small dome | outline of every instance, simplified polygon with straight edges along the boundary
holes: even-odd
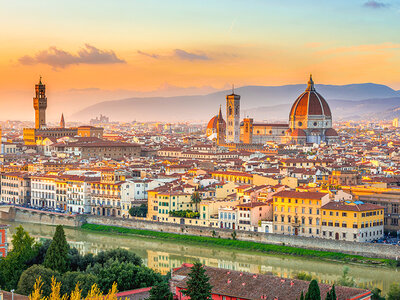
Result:
[[[291,134],[291,136],[296,137],[306,137],[306,134],[304,130],[300,129],[294,129]]]
[[[338,136],[338,134],[336,130],[332,128],[330,128],[326,130],[325,135],[326,136],[332,136],[330,137],[334,136]]]
[[[331,112],[328,104],[324,98],[317,92],[314,87],[314,83],[310,75],[310,81],[308,82],[308,86],[305,92],[302,93],[296,100],[293,105],[291,109],[290,115],[290,119],[292,119],[296,116],[305,116],[309,115],[331,117]]]

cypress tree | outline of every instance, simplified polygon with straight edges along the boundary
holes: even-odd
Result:
[[[191,269],[190,273],[188,275],[189,279],[187,281],[187,290],[182,292],[187,296],[189,296],[191,300],[201,300],[212,299],[211,292],[212,287],[209,282],[209,278],[205,272],[204,268],[200,262],[196,262]]]
[[[303,291],[301,291],[300,300],[305,300],[304,297]]]
[[[65,234],[62,225],[58,225],[54,234],[53,239],[46,253],[44,262],[44,266],[59,272],[62,273],[66,272],[69,268],[69,260],[68,258],[69,246],[66,240]]]
[[[305,296],[305,300],[321,300],[320,290],[318,284],[316,280],[315,279],[310,282],[308,290]]]

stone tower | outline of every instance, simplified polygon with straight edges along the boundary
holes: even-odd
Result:
[[[42,82],[41,77],[40,78],[39,83],[35,85],[35,96],[33,99],[33,104],[35,111],[35,128],[37,129],[41,129],[46,127],[46,117],[47,99],[45,93],[45,86]]]
[[[226,123],[223,119],[222,115],[221,106],[220,107],[219,112],[217,120],[217,144],[220,145],[224,144],[225,143],[226,129]]]
[[[226,133],[226,143],[240,143],[240,95],[236,95],[232,87],[232,94],[226,96],[227,121],[226,122],[227,126]]]

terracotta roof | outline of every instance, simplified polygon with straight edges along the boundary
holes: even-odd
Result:
[[[319,200],[323,197],[329,194],[325,193],[315,192],[307,192],[287,191],[281,191],[274,195],[274,197],[294,198],[307,199],[315,199]]]
[[[335,210],[356,211],[367,211],[380,209],[384,209],[384,207],[382,206],[377,205],[369,203],[357,204],[351,204],[344,202],[340,201],[342,202],[331,201],[320,208],[322,209]]]
[[[256,274],[216,268],[205,266],[206,273],[210,279],[213,294],[216,294],[235,298],[246,299],[268,299],[291,300],[299,298],[302,291],[305,295],[309,285],[308,281],[293,279],[282,278],[277,276],[261,274]],[[363,295],[372,295],[369,290],[339,286],[335,286],[336,295],[338,300],[353,299],[364,299],[356,297]],[[187,276],[191,268],[191,264],[184,264],[179,268],[174,269],[172,275],[172,281],[177,287],[185,289],[186,287]],[[330,285],[319,283],[319,287],[321,292],[321,298],[325,299],[327,293],[331,287]]]

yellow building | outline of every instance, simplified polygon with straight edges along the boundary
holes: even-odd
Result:
[[[174,191],[167,191],[163,188],[148,191],[148,219],[161,221],[168,222],[170,217],[169,214],[172,211],[188,210],[192,210],[193,206],[190,193],[186,193]]]
[[[382,238],[384,233],[384,207],[368,203],[343,201],[333,201],[326,204],[321,207],[322,220],[321,227],[321,237],[331,239],[351,241],[364,242],[375,240]]]
[[[222,181],[227,181],[241,183],[252,184],[253,182],[253,175],[249,173],[233,171],[215,171],[211,173],[212,178]]]
[[[321,217],[320,212],[321,206],[329,202],[329,194],[314,192],[281,191],[273,196],[273,211],[274,233],[281,234],[295,235],[312,237],[320,237]]]

